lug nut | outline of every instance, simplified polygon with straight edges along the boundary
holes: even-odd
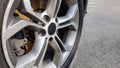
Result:
[[[45,14],[44,18],[48,23],[50,21],[50,17],[46,15]]]
[[[58,22],[58,19],[56,17],[55,21]]]
[[[39,35],[44,36],[46,35],[46,31],[44,30],[42,30],[38,32]]]
[[[50,36],[49,41],[52,41],[54,39],[51,37]]]

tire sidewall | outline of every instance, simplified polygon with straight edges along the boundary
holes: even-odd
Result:
[[[2,27],[4,15],[7,5],[9,1],[7,0],[0,0],[0,68],[9,68],[8,64],[6,62],[3,51],[2,44]]]

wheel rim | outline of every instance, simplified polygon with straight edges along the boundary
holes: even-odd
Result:
[[[77,0],[69,1],[67,3],[69,8],[64,16],[58,16],[58,14],[60,11],[62,0],[49,0],[46,9],[41,13],[37,13],[33,11],[30,0],[24,0],[20,1],[14,0],[10,0],[6,9],[6,11],[4,17],[2,29],[2,41],[3,49],[6,60],[8,64],[11,68],[27,68],[31,67],[40,68],[54,68],[58,67],[59,68],[65,62],[69,55],[72,50],[77,34],[78,30],[78,19],[76,19],[78,16],[78,9]],[[35,41],[33,46],[30,52],[26,54],[19,57],[15,55],[15,54],[12,49],[13,45],[11,45],[11,41],[13,36],[17,33],[26,28],[27,28],[31,30],[34,30]],[[17,8],[18,8],[20,12],[27,16],[31,19],[37,21],[37,23],[33,21],[26,19],[28,20],[24,20],[18,17],[16,17],[14,16],[14,12],[16,9]],[[54,53],[52,57],[52,60],[49,59],[49,57],[48,58],[44,60],[46,54],[49,46],[53,48]],[[64,34],[61,39],[61,30]],[[48,19],[46,16],[50,16],[49,17]],[[65,28],[66,32],[64,32],[64,30]],[[50,55],[46,55],[48,56]]]

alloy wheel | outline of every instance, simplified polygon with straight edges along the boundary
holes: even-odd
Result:
[[[2,29],[2,45],[6,61],[10,67],[11,68],[59,68],[62,66],[69,56],[69,55],[71,52],[75,42],[77,36],[79,20],[78,18],[79,16],[78,11],[78,7],[77,0],[44,0],[46,1],[46,5],[44,9],[37,8],[34,8],[34,5],[32,0],[9,0],[8,7],[7,5],[6,11],[4,17]],[[36,0],[36,2],[38,1],[39,3],[39,0]],[[24,15],[21,17],[19,16]]]

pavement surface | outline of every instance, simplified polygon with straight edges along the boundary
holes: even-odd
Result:
[[[71,68],[120,68],[120,0],[89,0],[88,11],[88,12],[85,18],[83,27],[83,31],[80,43],[78,47],[77,52],[73,61],[70,67]]]

